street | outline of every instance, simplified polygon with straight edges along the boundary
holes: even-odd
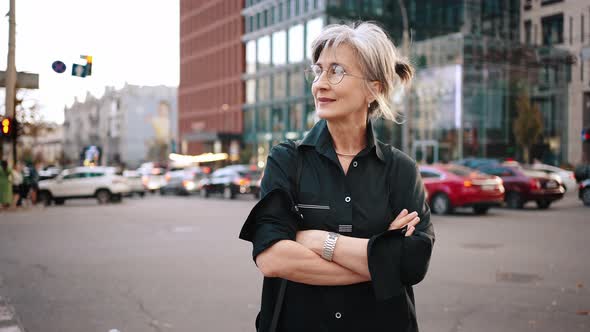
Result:
[[[10,299],[27,332],[99,331],[104,332],[116,329],[122,332],[163,331],[254,331],[254,320],[259,307],[262,278],[251,259],[251,244],[237,239],[241,225],[255,202],[251,197],[228,201],[221,198],[179,197],[148,195],[145,199],[131,198],[120,204],[98,205],[95,200],[68,201],[65,206],[37,207],[25,210],[0,213],[0,296]],[[587,238],[590,233],[590,209],[584,207],[572,192],[566,198],[543,211],[530,204],[523,210],[492,209],[487,216],[475,216],[468,210],[449,216],[432,216],[437,238],[428,276],[415,289],[419,326],[425,332],[492,331],[590,331],[590,249]]]

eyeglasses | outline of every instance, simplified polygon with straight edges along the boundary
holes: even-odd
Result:
[[[332,64],[328,69],[324,70],[318,65],[312,65],[309,69],[305,70],[305,74],[306,80],[310,83],[314,83],[318,81],[324,71],[327,73],[327,80],[331,85],[335,85],[339,84],[346,75],[361,79],[365,78],[353,75],[346,72],[342,66],[337,64]]]

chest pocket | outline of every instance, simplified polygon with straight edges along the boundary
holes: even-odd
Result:
[[[328,230],[327,223],[331,218],[333,208],[330,204],[329,200],[325,198],[323,199],[319,198],[317,194],[308,192],[300,192],[299,199],[297,206],[300,212],[303,216],[303,220],[302,224],[303,228],[308,229]]]

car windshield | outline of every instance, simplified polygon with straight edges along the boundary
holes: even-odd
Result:
[[[474,173],[474,171],[468,168],[456,166],[452,166],[454,167],[448,167],[446,170],[451,173],[457,175],[457,176],[466,177],[473,173]]]

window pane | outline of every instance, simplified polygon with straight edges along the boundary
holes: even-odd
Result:
[[[269,36],[265,36],[258,39],[258,47],[257,52],[258,68],[259,70],[263,70],[269,67],[270,65],[271,50],[270,49],[270,38]]]
[[[303,61],[303,50],[304,44],[303,46],[304,29],[302,24],[294,26],[289,29],[289,63],[297,63]]]
[[[247,133],[255,132],[254,124],[254,120],[255,110],[251,109],[248,109],[244,111],[244,132]]]
[[[323,26],[323,19],[321,18],[317,18],[311,20],[307,22],[307,36],[305,49],[306,51],[306,57],[307,59],[311,59],[312,55],[311,54],[311,47],[312,43],[316,37],[320,34]]]
[[[255,79],[251,79],[246,81],[246,103],[248,104],[252,104],[256,102],[256,81]]]
[[[270,78],[270,76],[263,77],[258,80],[258,102],[262,102],[267,101],[270,99]]]
[[[289,117],[289,130],[292,131],[301,131],[303,130],[302,121],[303,109],[303,105],[301,104],[295,104],[290,106]]]
[[[246,43],[246,73],[255,73],[256,71],[256,41],[253,40]]]
[[[285,72],[279,72],[281,73],[276,73],[272,80],[274,80],[273,85],[274,99],[282,99],[286,97],[287,96],[286,89],[286,82],[287,76]]]
[[[257,126],[257,131],[268,131],[269,127],[269,109],[266,107],[264,107],[258,110]]]
[[[272,131],[275,132],[279,132],[284,131],[285,127],[284,124],[284,120],[283,109],[279,107],[276,107],[272,109],[271,115]]]
[[[304,81],[303,72],[299,72],[298,71],[294,72],[291,72],[289,76],[290,76],[290,82],[289,95],[293,97],[299,97],[304,95]]]
[[[278,31],[273,34],[273,49],[272,60],[274,65],[282,65],[286,64],[286,31]]]

